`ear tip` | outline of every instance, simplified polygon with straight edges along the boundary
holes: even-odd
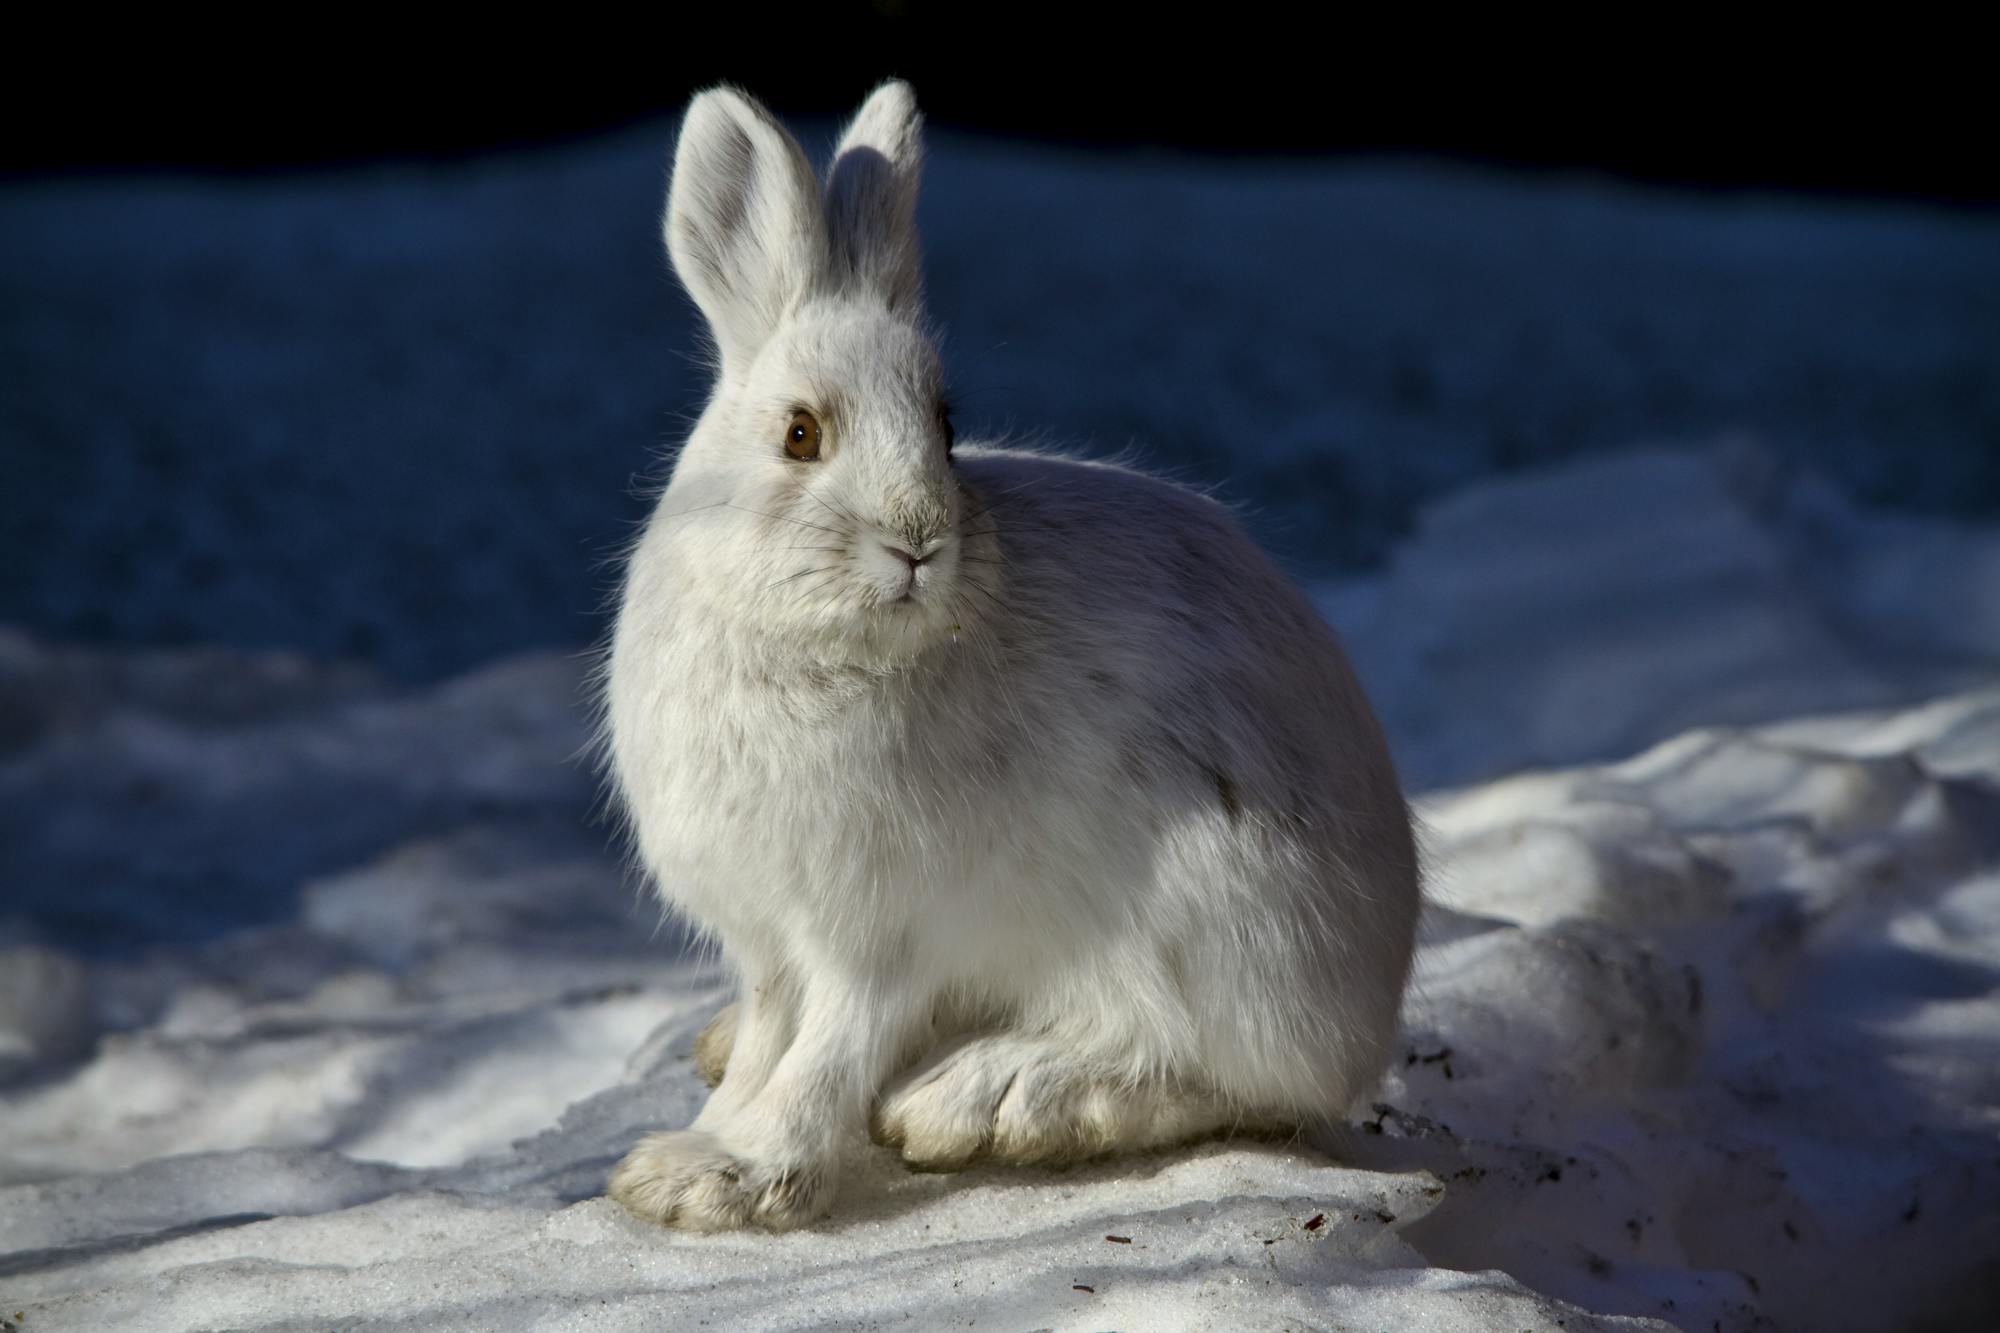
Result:
[[[698,92],[690,101],[682,120],[683,134],[726,124],[742,126],[747,123],[768,122],[771,118],[758,101],[745,91],[733,85],[721,84]]]
[[[867,99],[867,104],[882,103],[886,107],[912,114],[917,112],[917,100],[913,86],[906,80],[899,78],[890,78],[880,83]]]
[[[891,79],[882,83],[867,97],[854,119],[855,125],[876,127],[876,132],[881,133],[893,129],[911,130],[921,124],[921,114],[912,85],[902,79]]]

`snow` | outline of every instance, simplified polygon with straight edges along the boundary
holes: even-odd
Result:
[[[1346,639],[1389,727],[1406,780],[1419,789],[1541,764],[1610,758],[1689,727],[1904,702],[1992,680],[2000,632],[2000,532],[1991,527],[1891,515],[1854,506],[1809,469],[1783,463],[1752,437],[1734,436],[1696,447],[1629,449],[1469,488],[1426,508],[1380,577],[1329,585],[1321,606]]]
[[[10,278],[48,318],[32,335],[0,301],[0,337],[46,380],[0,404],[6,438],[64,442],[98,400],[108,440],[144,440],[148,416],[217,431],[219,461],[97,479],[103,498],[10,592],[9,613],[83,630],[86,589],[106,591],[99,629],[152,638],[167,605],[195,637],[233,638],[248,617],[314,652],[81,646],[20,628],[0,633],[0,1329],[402,1328],[1695,1329],[1983,1327],[2000,1320],[2000,528],[1933,512],[1979,476],[1993,236],[1988,222],[1758,201],[1727,207],[1565,182],[1526,188],[1452,173],[1081,162],[947,143],[927,202],[941,311],[1009,414],[1120,444],[1128,431],[1197,472],[1230,440],[1254,522],[1306,555],[1318,601],[1349,641],[1426,821],[1433,894],[1401,1049],[1368,1118],[1328,1142],[1214,1144],[1066,1170],[919,1175],[858,1144],[833,1217],[799,1234],[688,1237],[639,1224],[599,1197],[607,1169],[642,1131],[687,1123],[706,1096],[688,1057],[694,1034],[727,998],[723,976],[651,903],[613,845],[584,764],[584,657],[495,646],[556,641],[617,487],[689,372],[666,359],[687,333],[649,266],[659,133],[508,164],[267,185],[132,181],[8,187],[0,217],[41,259]],[[83,550],[130,520],[135,492],[200,493],[166,520],[232,572],[197,597],[170,570],[88,567]],[[350,381],[385,388],[357,460],[407,459],[368,481],[290,405]],[[588,445],[558,478],[474,390],[513,378]],[[1224,241],[1239,229],[1291,254],[1330,216],[1341,249],[1379,262],[1293,276]],[[83,273],[105,256],[162,275],[112,328]],[[358,360],[298,370],[269,335],[305,313]],[[1109,323],[1090,344],[1039,315],[1050,283],[1084,292]],[[343,562],[335,515],[359,512],[420,545]],[[1937,440],[1936,466],[1900,473],[1867,424],[1892,418]],[[248,464],[274,506],[240,532],[211,471]],[[221,283],[241,319],[145,359]],[[433,540],[464,557],[438,589],[388,595]],[[437,625],[379,672],[328,656]],[[246,298],[306,258],[339,281]],[[96,450],[99,470],[177,457],[174,430],[154,451]],[[419,277],[474,313],[427,321]],[[646,227],[564,247],[627,206]],[[1053,234],[1078,217],[1070,251],[999,240]],[[102,351],[101,384],[64,360],[86,344]],[[1475,264],[1479,245],[1519,250],[1515,269]],[[144,262],[133,219],[168,220]],[[1140,296],[1118,278],[1137,269],[1172,277]],[[500,474],[454,491],[429,469]],[[443,350],[416,358],[405,323]]]
[[[11,694],[43,700],[37,730],[0,759],[12,852],[0,1005],[0,1302],[30,1329],[382,1326],[435,1328],[988,1326],[1008,1328],[1859,1328],[1992,1311],[2000,1216],[2000,647],[1974,604],[1880,602],[1885,568],[1994,560],[1993,531],[1882,518],[1790,476],[1745,495],[1742,450],[1636,452],[1481,487],[1429,510],[1379,580],[1327,588],[1412,766],[1458,785],[1424,784],[1434,891],[1403,1047],[1372,1118],[1335,1143],[1223,1144],[1069,1170],[910,1175],[880,1150],[860,1148],[833,1218],[798,1235],[679,1236],[636,1223],[599,1196],[605,1170],[640,1131],[689,1120],[705,1096],[688,1058],[693,1035],[726,997],[718,972],[651,908],[590,815],[579,657],[529,656],[433,686],[397,686],[281,657],[60,649],[18,633],[3,640]],[[62,908],[78,901],[170,928],[126,950],[81,949]],[[1567,768],[1535,765],[1602,737],[1632,738],[1633,758]],[[233,680],[225,710],[192,683]],[[1839,578],[1814,553],[1846,545]]]

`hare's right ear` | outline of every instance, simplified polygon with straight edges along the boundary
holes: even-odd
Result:
[[[666,242],[677,273],[712,328],[726,378],[740,378],[790,306],[820,283],[828,267],[826,233],[816,178],[795,140],[760,104],[733,89],[719,88],[697,95],[686,113],[676,151],[665,223]]]
[[[890,309],[914,314],[921,300],[921,262],[914,221],[922,154],[922,118],[909,84],[894,79],[876,88],[850,123],[834,153],[827,186],[830,245],[836,267],[885,299]]]

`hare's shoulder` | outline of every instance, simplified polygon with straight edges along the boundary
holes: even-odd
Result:
[[[1217,547],[1212,556],[1253,548],[1227,506],[1199,490],[1115,460],[1100,460],[1026,449],[971,447],[961,450],[956,466],[972,497],[972,523],[989,514],[1012,558],[1031,558],[1041,553],[1036,541],[1075,544],[1101,557],[1123,551],[1155,557],[1160,550]]]

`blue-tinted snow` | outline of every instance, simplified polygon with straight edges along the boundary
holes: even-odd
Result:
[[[109,181],[0,187],[1,559],[0,792],[0,1323],[36,1328],[876,1327],[960,1318],[1002,1328],[1859,1328],[1992,1323],[2000,1050],[2000,529],[1994,525],[1995,224],[1898,208],[1709,198],[1401,167],[1243,166],[941,144],[926,205],[934,291],[969,424],[1035,427],[1219,484],[1298,570],[1350,644],[1429,822],[1434,898],[1400,1057],[1339,1165],[1304,1146],[1223,1145],[1075,1170],[918,1176],[860,1149],[833,1219],[793,1236],[678,1237],[631,1221],[598,1195],[607,1166],[643,1129],[687,1123],[703,1097],[686,1056],[724,981],[643,898],[592,813],[579,656],[606,573],[590,566],[640,510],[622,488],[701,394],[688,323],[654,250],[665,128],[525,158],[248,181]]]
[[[930,285],[967,431],[1013,430],[1104,453],[1125,450],[1245,504],[1258,535],[1309,576],[1379,563],[1425,501],[1502,470],[1630,445],[1752,433],[1781,459],[1812,464],[1848,494],[1929,512],[1993,513],[2000,504],[2000,218],[1867,203],[1689,196],[1628,186],[1396,163],[1264,163],[1035,149],[938,135],[922,204]],[[280,646],[374,660],[400,675],[437,676],[516,649],[586,643],[597,631],[613,555],[644,507],[631,493],[704,396],[693,318],[667,273],[656,230],[673,127],[661,122],[581,145],[439,166],[388,165],[259,178],[13,182],[0,195],[0,618],[65,638]]]

